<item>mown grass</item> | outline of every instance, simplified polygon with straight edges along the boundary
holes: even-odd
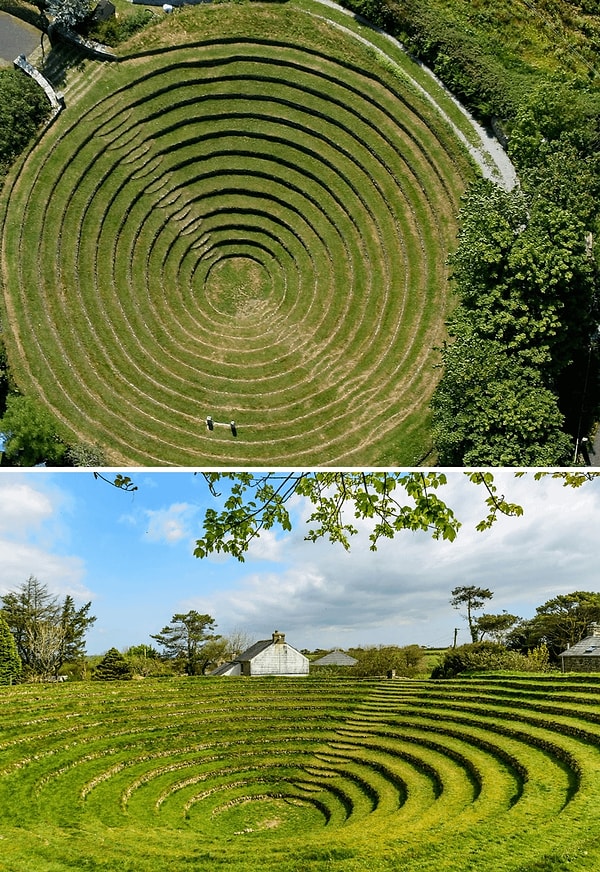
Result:
[[[77,869],[129,870],[226,868],[240,872],[253,869],[314,872],[329,869],[422,872],[489,868],[503,872],[555,872],[565,868],[583,870],[598,868],[600,826],[595,787],[600,766],[600,681],[585,677],[505,676],[435,682],[426,680],[358,681],[350,679],[170,679],[139,682],[3,688],[0,715],[0,832],[3,850],[0,867],[21,872]]]
[[[319,18],[323,8],[304,3],[294,10],[257,5],[186,9],[133,39],[129,55],[117,66],[85,69],[97,83],[83,90],[9,180],[4,196],[3,233],[6,343],[17,381],[25,392],[40,394],[72,435],[104,444],[111,462],[194,465],[416,462],[428,451],[427,402],[437,378],[435,345],[440,343],[448,307],[445,258],[455,233],[457,201],[472,170],[453,134],[400,74],[411,65],[400,53],[393,73],[375,52]],[[226,429],[205,430],[205,415],[239,424],[236,441]]]

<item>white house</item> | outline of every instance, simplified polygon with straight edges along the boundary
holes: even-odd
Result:
[[[275,630],[271,639],[257,642],[230,662],[225,663],[210,674],[218,676],[264,676],[271,675],[294,676],[307,675],[309,671],[309,661],[301,652],[294,648],[285,641],[285,634]]]

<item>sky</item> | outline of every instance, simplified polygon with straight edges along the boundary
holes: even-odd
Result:
[[[349,551],[326,541],[305,542],[307,507],[303,499],[293,498],[293,532],[269,531],[253,544],[244,564],[222,555],[201,559],[193,557],[194,542],[201,536],[205,509],[219,507],[201,476],[187,471],[130,470],[138,490],[128,493],[95,478],[90,470],[3,470],[0,474],[0,597],[34,575],[56,596],[72,595],[79,606],[89,601],[97,619],[87,636],[87,653],[100,654],[114,646],[122,650],[133,644],[153,644],[149,634],[158,633],[175,614],[193,609],[213,616],[220,634],[243,632],[252,641],[268,638],[277,628],[295,648],[314,650],[385,644],[451,645],[456,627],[459,644],[470,641],[465,618],[449,604],[453,587],[474,584],[495,592],[485,611],[492,613],[507,611],[527,619],[549,598],[577,590],[598,591],[598,538],[600,530],[600,478],[575,489],[549,478],[536,482],[531,473],[519,479],[509,470],[496,470],[495,479],[506,498],[523,506],[523,517],[501,517],[489,531],[479,532],[474,527],[486,514],[484,495],[460,470],[447,470],[448,484],[437,493],[453,507],[462,524],[455,542],[435,541],[428,533],[403,531],[393,540],[383,540],[375,554],[369,550],[368,531],[363,521]]]

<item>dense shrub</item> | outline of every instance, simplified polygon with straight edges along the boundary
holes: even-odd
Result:
[[[532,672],[544,672],[549,671],[549,660],[548,651],[541,646],[526,655],[507,650],[502,644],[484,641],[471,644],[467,644],[447,651],[438,665],[432,670],[431,677],[435,679],[453,678],[463,673],[486,671],[508,670]]]
[[[398,676],[413,677],[424,671],[424,650],[418,645],[410,645],[402,647],[381,645],[364,648],[352,649],[348,652],[359,661],[352,669],[352,674],[358,676],[367,676],[384,675],[393,670]]]

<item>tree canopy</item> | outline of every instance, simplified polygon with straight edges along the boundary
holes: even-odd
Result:
[[[52,416],[31,397],[16,395],[7,397],[5,413],[0,420],[0,432],[5,438],[4,452],[11,465],[29,467],[44,463],[52,466],[61,465],[65,454],[66,446],[57,430],[56,422]]]
[[[213,632],[216,626],[214,618],[207,614],[200,614],[195,610],[190,610],[187,614],[180,613],[173,615],[170,625],[165,626],[160,633],[151,635],[164,650],[164,656],[168,659],[179,660],[183,664],[186,674],[191,675],[203,674],[208,664],[215,658],[214,643],[221,638]]]
[[[371,550],[376,550],[381,538],[392,538],[404,530],[429,532],[433,538],[454,540],[462,524],[453,509],[441,496],[448,479],[444,471],[422,471],[408,472],[227,472],[201,472],[214,498],[222,504],[222,509],[208,508],[204,518],[204,535],[197,541],[194,555],[201,558],[216,552],[230,554],[242,562],[251,542],[263,531],[278,527],[286,532],[292,529],[291,503],[293,497],[304,497],[313,508],[307,520],[308,530],[305,538],[310,541],[325,538],[347,549],[358,529],[352,518],[368,524]],[[498,489],[493,473],[489,471],[465,472],[466,478],[482,492],[482,510],[485,514],[477,525],[479,532],[492,526],[499,515],[518,516],[523,514],[522,506],[508,500]],[[548,475],[561,480],[565,486],[578,487],[598,477],[600,472],[575,470],[567,472],[534,472],[534,480],[540,480]],[[117,474],[111,477],[95,471],[94,476],[128,492],[135,491],[138,485],[129,475]]]

